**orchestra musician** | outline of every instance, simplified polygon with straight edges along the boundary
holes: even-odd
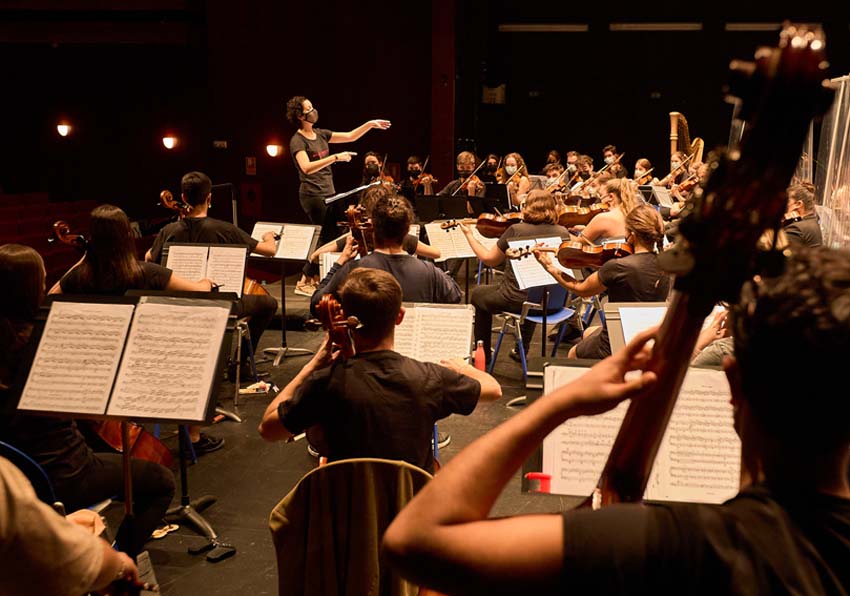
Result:
[[[794,219],[799,219],[785,226],[784,231],[789,243],[811,247],[819,247],[823,243],[821,228],[814,207],[814,192],[802,184],[798,184],[788,188],[788,203],[786,217],[791,214],[795,215]]]
[[[607,240],[626,237],[626,217],[640,202],[637,197],[632,181],[627,178],[610,179],[599,187],[603,204],[608,207],[608,211],[597,214],[585,227],[577,226],[573,229],[579,230],[578,239],[590,245],[599,244]]]
[[[406,302],[459,303],[461,299],[460,289],[455,281],[444,272],[431,263],[416,258],[405,251],[404,246],[413,216],[411,207],[405,198],[392,192],[386,192],[377,197],[371,213],[375,251],[358,260],[352,260],[358,254],[352,237],[348,237],[342,253],[320,284],[311,299],[311,311],[316,315],[316,308],[324,294],[338,295],[339,289],[351,271],[360,267],[365,267],[387,271],[393,275],[401,285]]]
[[[45,294],[45,268],[41,257],[33,248],[12,244],[0,246],[0,283],[4,289],[0,296],[0,405],[3,414],[0,420],[0,439],[18,448],[38,463],[47,475],[58,500],[69,510],[82,509],[109,498],[123,498],[124,490],[122,455],[114,453],[93,453],[73,419],[16,413],[9,390],[13,386],[25,347],[33,330],[33,324]],[[123,295],[126,289],[147,287],[162,289],[172,284],[171,289],[192,289],[166,269],[157,265],[138,263],[133,255],[135,248],[126,214],[115,207],[106,205],[95,208],[92,217],[90,249],[85,258],[63,277],[65,287],[90,294],[99,293]],[[131,458],[131,467],[135,521],[121,524],[116,537],[117,547],[134,557],[141,551],[154,529],[160,525],[175,492],[174,476],[168,468],[147,460]],[[114,244],[103,246],[104,238],[112,239]]]
[[[659,266],[657,254],[662,248],[664,228],[660,215],[652,206],[641,204],[631,209],[625,219],[626,241],[634,246],[634,254],[608,260],[600,269],[581,281],[573,279],[556,268],[549,253],[538,251],[533,252],[538,260],[557,281],[571,292],[582,297],[591,297],[607,291],[609,302],[657,302],[666,300],[671,284],[671,278]],[[570,348],[569,358],[605,358],[611,354],[607,326],[586,329],[582,341]]]
[[[394,351],[395,328],[404,318],[403,291],[397,280],[387,271],[364,267],[351,272],[339,288],[340,303],[346,317],[355,316],[359,324],[351,331],[356,353],[353,357],[343,359],[333,352],[328,337],[312,359],[268,406],[259,427],[260,436],[269,441],[285,440],[306,430],[311,443],[331,460],[364,457],[403,460],[433,473],[434,469],[431,437],[434,423],[454,413],[468,415],[475,409],[477,403],[495,400],[502,396],[499,383],[485,372],[459,362],[445,361],[440,365],[416,361]]]
[[[472,152],[464,151],[459,153],[456,159],[456,166],[458,178],[449,182],[437,194],[440,196],[455,196],[484,197],[485,186],[480,180],[477,175],[467,184],[467,180],[472,174],[477,164],[477,158]],[[463,191],[459,189],[465,185]]]
[[[507,185],[511,204],[517,207],[521,205],[521,198],[527,194],[530,187],[530,182],[526,165],[521,155],[514,152],[506,155],[504,159],[504,166],[500,182]]]
[[[522,210],[523,222],[511,225],[502,235],[496,244],[488,248],[484,246],[473,236],[471,227],[464,224],[460,226],[473,251],[485,266],[493,267],[502,264],[505,260],[510,241],[514,239],[536,237],[568,237],[567,229],[557,224],[558,218],[555,199],[550,192],[542,190],[536,190],[529,193]],[[498,283],[472,288],[470,301],[475,307],[474,333],[476,342],[483,342],[485,358],[489,364],[491,356],[492,315],[507,311],[518,312],[528,297],[528,291],[520,289],[512,267],[505,267],[504,274]],[[521,329],[523,344],[527,352],[536,326],[528,321]],[[514,357],[519,358],[518,352],[514,351]]]
[[[638,334],[623,350],[593,367],[584,375],[542,397],[456,455],[395,518],[384,536],[384,553],[392,565],[415,584],[451,594],[521,593],[526,594],[841,594],[850,592],[850,489],[850,401],[836,398],[835,388],[844,386],[850,336],[850,310],[834,306],[850,303],[850,253],[821,249],[804,249],[791,256],[781,275],[750,282],[731,317],[735,331],[735,356],[724,363],[732,395],[734,429],[740,437],[744,466],[748,473],[737,496],[721,505],[675,503],[625,504],[594,511],[583,509],[548,515],[490,516],[491,508],[510,479],[555,428],[572,418],[601,414],[665,381],[646,370],[655,329]],[[818,375],[782,374],[776,369],[786,362],[791,345],[802,367],[817,367]]]
[[[406,175],[401,182],[399,192],[412,203],[416,196],[420,196],[425,195],[429,196],[434,194],[433,185],[433,178],[427,175],[420,178],[424,173],[422,160],[417,156],[412,154],[407,160],[407,166]]]
[[[564,180],[561,175],[564,171],[564,167],[559,163],[548,163],[544,169],[543,173],[546,178],[543,182],[543,184],[546,189],[550,189],[558,180],[560,177],[561,183],[559,186],[563,187]]]
[[[498,178],[500,174],[500,167],[502,160],[498,155],[492,153],[487,155],[484,166],[481,169],[477,175],[484,184],[492,184],[501,183]]]
[[[552,149],[548,152],[545,164],[541,170],[541,175],[546,175],[546,169],[551,165],[556,164],[560,166],[563,171],[563,165],[561,155],[557,150]]]
[[[611,165],[615,163],[618,154],[616,146],[610,144],[603,147],[603,160],[606,165]]]
[[[361,185],[369,184],[378,180],[391,183],[394,182],[391,176],[382,171],[383,161],[380,155],[373,151],[368,151],[364,157],[364,164]]]
[[[670,173],[661,180],[654,178],[651,184],[665,186],[669,188],[676,184],[682,183],[689,175],[687,168],[681,165],[687,160],[687,156],[682,151],[676,151],[671,155],[670,162]]]
[[[646,174],[652,170],[652,162],[645,158],[639,158],[635,163],[633,179],[640,185],[644,185],[649,183],[650,179]]]
[[[273,232],[266,232],[259,242],[243,230],[229,222],[210,217],[207,215],[211,204],[211,192],[212,184],[210,178],[202,172],[190,172],[182,177],[181,184],[182,199],[193,209],[187,216],[162,228],[144,257],[146,261],[156,263],[160,262],[165,244],[171,242],[180,242],[248,245],[250,252],[266,256],[274,256],[278,250]],[[240,317],[249,316],[248,324],[252,348],[255,353],[261,337],[277,311],[278,304],[275,298],[267,294],[252,294],[244,293],[236,305],[237,309],[235,314]],[[242,350],[243,358],[248,358],[248,350]],[[251,370],[245,361],[243,370]],[[225,287],[223,291],[237,291]]]
[[[593,164],[593,158],[588,155],[583,154],[578,156],[575,162],[574,162],[581,180],[586,180],[590,178],[594,171]]]
[[[290,153],[297,166],[300,181],[299,203],[313,225],[322,225],[320,243],[325,244],[336,235],[336,222],[335,209],[329,210],[323,200],[335,194],[331,165],[337,162],[350,162],[354,153],[347,151],[330,154],[329,145],[356,141],[372,129],[387,130],[391,125],[390,121],[381,119],[371,120],[348,132],[337,132],[316,127],[318,112],[309,99],[303,96],[296,96],[287,101],[286,108],[286,119],[297,129],[290,142]],[[318,280],[318,267],[308,261],[294,292],[310,297]]]

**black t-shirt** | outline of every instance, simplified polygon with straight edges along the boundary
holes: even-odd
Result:
[[[407,234],[402,241],[402,248],[408,255],[414,255],[418,246],[419,239],[411,234]],[[345,246],[347,238],[351,234],[346,234],[335,239],[336,244],[336,248],[335,252],[342,252]]]
[[[671,281],[671,276],[665,273],[658,264],[658,257],[655,253],[647,252],[609,260],[598,271],[599,280],[607,289],[609,302],[651,302],[666,301]]]
[[[478,381],[437,364],[420,362],[388,350],[361,354],[313,373],[296,392],[293,398],[280,404],[279,417],[286,429],[297,435],[313,425],[321,425],[327,443],[329,460],[363,457],[400,459],[433,473],[433,458],[431,442],[434,422],[455,413],[468,416],[476,406],[481,388]]]
[[[412,202],[416,196],[421,196],[425,194],[425,184],[420,184],[415,187],[412,180],[409,177],[405,177],[400,184],[400,194]]]
[[[439,196],[445,196],[468,197],[468,191],[458,191],[455,195],[455,191],[463,184],[464,180],[456,179],[450,182],[441,190],[436,194]],[[484,185],[481,186],[474,195],[478,197],[483,197],[485,193]]]
[[[803,217],[799,222],[793,223],[785,227],[784,230],[789,242],[798,244],[809,247],[820,247],[822,244],[822,232],[816,214],[811,214]]]
[[[333,133],[329,130],[317,128],[312,128],[317,138],[311,141],[299,132],[294,134],[290,142],[290,154],[295,161],[298,152],[305,151],[310,161],[315,161],[329,156],[329,141]],[[299,191],[300,195],[327,197],[335,194],[331,167],[325,167],[311,174],[306,174],[298,167],[299,178],[301,183]]]
[[[163,290],[167,288],[172,275],[171,270],[157,264],[148,262],[139,262],[142,272],[142,276],[137,284],[131,286],[126,286],[104,289],[84,284],[80,277],[80,267],[75,267],[68,271],[60,280],[60,286],[63,294],[97,294],[123,296],[127,290],[133,289],[146,290]]]
[[[497,245],[503,253],[509,249],[509,242],[524,239],[529,239],[559,237],[563,239],[570,237],[568,231],[564,226],[544,223],[536,224],[521,222],[510,226],[497,241]],[[502,280],[499,289],[504,297],[516,300],[524,300],[528,291],[520,290],[512,266],[507,262]]]
[[[315,309],[323,295],[328,294],[338,295],[338,289],[351,271],[359,267],[373,268],[389,272],[401,285],[404,302],[443,303],[441,304],[459,303],[461,299],[461,292],[456,282],[431,263],[420,260],[407,254],[389,254],[374,252],[358,260],[349,261],[341,267],[335,264],[328,273],[320,286],[314,293],[311,299],[311,309],[315,314]]]
[[[850,594],[850,501],[826,494],[786,496],[772,493],[765,485],[757,485],[746,489],[721,506],[683,504],[614,506],[600,511],[576,511],[563,514],[564,541],[563,590],[564,594],[751,594]]]
[[[161,259],[162,251],[165,244],[170,242],[224,244],[243,244],[249,247],[249,253],[254,251],[259,242],[242,229],[228,222],[209,217],[185,218],[167,225],[161,229],[150,250],[153,261],[158,263]]]

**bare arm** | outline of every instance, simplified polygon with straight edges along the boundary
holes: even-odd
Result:
[[[655,381],[655,373],[645,372],[637,379],[626,381],[623,377],[628,370],[642,369],[648,362],[650,354],[645,344],[658,330],[652,329],[639,335],[623,350],[596,365],[579,379],[544,396],[467,447],[437,474],[393,521],[384,537],[384,549],[391,563],[415,583],[453,594],[508,593],[534,593],[557,586],[562,574],[563,560],[563,524],[561,515],[533,515],[487,520],[489,512],[505,485],[530,454],[555,427],[571,418],[606,412]]]
[[[356,153],[346,151],[329,155],[329,156],[314,161],[310,161],[306,151],[297,151],[295,158],[296,162],[302,172],[307,175],[312,174],[338,161],[346,162],[350,162],[353,155],[356,155]]]
[[[473,236],[471,227],[461,223],[460,226],[470,246],[477,257],[487,266],[495,266],[501,264],[505,259],[505,255],[497,244],[489,248],[485,247]]]
[[[415,253],[418,256],[426,258],[435,259],[439,259],[441,255],[440,250],[426,243],[420,241],[417,245]]]
[[[327,366],[333,359],[328,337],[326,336],[325,340],[314,356],[272,401],[266,409],[258,430],[263,439],[270,442],[286,440],[290,439],[293,435],[283,424],[280,418],[278,409],[281,403],[291,400],[298,389],[313,372]]]
[[[197,281],[191,281],[174,274],[172,274],[166,287],[167,290],[176,291],[187,291],[208,292],[212,290],[213,282],[208,279],[204,279]],[[225,288],[224,291],[235,292],[239,290],[232,288]]]
[[[481,386],[479,397],[479,402],[489,402],[497,400],[501,398],[502,392],[500,384],[491,375],[468,364],[461,361],[451,360],[442,360],[440,364],[454,371],[474,379],[478,381]]]
[[[329,143],[346,143],[356,141],[364,135],[370,130],[377,128],[383,130],[390,128],[391,124],[388,120],[379,119],[368,121],[356,128],[348,132],[332,132]]]
[[[274,232],[268,231],[262,237],[262,241],[258,243],[253,252],[259,254],[266,256],[274,256],[277,252],[277,245]]]
[[[553,276],[558,283],[573,293],[581,297],[588,297],[600,294],[608,288],[599,280],[598,272],[593,273],[582,281],[576,280],[555,267],[553,262],[549,253],[541,251],[534,251],[535,256],[548,273]]]

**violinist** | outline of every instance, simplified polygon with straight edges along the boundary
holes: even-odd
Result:
[[[686,162],[688,158],[682,151],[676,151],[671,155],[670,162],[671,172],[661,180],[654,178],[651,184],[665,186],[669,188],[684,181],[688,176],[688,172],[686,168]]]
[[[433,186],[434,180],[432,176],[424,172],[424,167],[420,158],[415,155],[408,157],[407,164],[406,175],[401,182],[399,190],[401,194],[410,201],[413,202],[416,196],[429,196],[434,194]]]
[[[833,306],[850,303],[850,256],[846,252],[811,249],[792,256],[781,275],[748,284],[744,302],[732,313],[736,355],[724,364],[732,394],[734,425],[752,481],[743,483],[737,496],[721,505],[668,503],[619,505],[598,511],[578,510],[548,515],[491,516],[492,507],[509,481],[551,431],[572,418],[602,414],[668,380],[647,371],[654,329],[638,335],[628,346],[572,382],[550,392],[456,455],[394,520],[384,535],[384,551],[393,566],[414,583],[446,593],[603,594],[842,594],[850,591],[850,489],[847,472],[850,453],[850,401],[836,397],[835,388],[845,386],[850,330],[850,311]],[[787,362],[789,345],[803,370],[817,369],[818,374],[779,374],[777,369]]]
[[[603,160],[606,165],[611,165],[615,163],[617,159],[617,154],[618,154],[616,146],[610,144],[603,147]]]
[[[647,173],[653,169],[650,161],[645,158],[641,158],[636,161],[634,169],[634,178],[633,178],[638,185],[645,185],[649,183],[651,179]]]
[[[493,267],[504,263],[510,240],[532,237],[568,237],[567,229],[557,224],[558,216],[555,199],[548,191],[536,190],[529,193],[522,209],[523,222],[512,225],[503,233],[496,244],[488,248],[484,246],[473,236],[471,227],[462,223],[461,228],[474,253],[484,265]],[[528,297],[528,291],[520,289],[512,267],[507,266],[498,283],[475,287],[471,292],[470,301],[475,307],[474,333],[476,342],[482,340],[486,361],[490,361],[490,353],[493,315],[506,311],[520,311],[523,303]],[[521,332],[526,351],[530,344],[535,326],[530,322],[523,325]],[[516,349],[513,353],[515,359],[520,358]]]
[[[588,155],[581,155],[576,159],[575,164],[580,180],[588,180],[594,172],[593,162],[593,158]]]
[[[547,156],[546,161],[541,171],[541,175],[546,175],[546,171],[549,166],[555,164],[561,167],[562,171],[564,167],[562,161],[561,155],[558,151],[553,149],[548,152]]]
[[[500,167],[503,160],[497,155],[492,153],[487,156],[484,166],[483,166],[477,175],[484,184],[489,184],[504,183],[504,179],[500,180],[499,178],[503,173]]]
[[[549,163],[544,169],[543,173],[545,177],[543,184],[544,188],[553,192],[565,190],[565,182],[561,174],[564,173],[564,167],[559,163]]]
[[[485,186],[477,176],[472,176],[478,160],[472,152],[464,151],[458,154],[456,161],[456,166],[458,178],[449,182],[442,190],[437,193],[440,196],[459,196],[480,197],[484,197]]]
[[[351,271],[339,289],[340,301],[344,315],[356,317],[359,325],[351,331],[356,355],[346,359],[333,352],[327,338],[312,359],[268,406],[259,427],[260,435],[268,441],[285,440],[306,430],[312,444],[331,461],[357,457],[372,457],[406,461],[429,472],[434,471],[431,439],[435,422],[454,413],[469,415],[480,401],[492,401],[501,397],[501,387],[493,377],[467,364],[445,361],[441,365],[416,361],[394,351],[395,327],[402,323],[405,313],[402,303],[407,297],[398,281],[387,271],[365,267]]]
[[[375,151],[369,151],[364,156],[362,180],[361,181],[361,185],[365,185],[373,182],[381,177],[381,158]]]
[[[286,119],[297,129],[290,142],[290,154],[296,164],[300,180],[299,201],[311,224],[323,226],[319,240],[322,244],[332,239],[336,233],[336,209],[328,209],[323,200],[335,194],[331,166],[338,162],[350,162],[355,153],[348,151],[330,154],[329,144],[349,143],[358,140],[371,129],[386,130],[391,126],[390,121],[381,119],[371,120],[348,132],[336,132],[316,127],[318,111],[309,99],[303,96],[296,96],[287,101],[286,108]],[[301,280],[295,287],[299,294],[309,295],[317,281],[318,269],[308,262],[305,266]]]
[[[612,177],[617,178],[628,178],[628,172],[624,165],[620,163],[614,163],[609,166],[607,171]]]
[[[671,279],[659,266],[657,256],[662,247],[664,231],[663,223],[657,211],[649,205],[643,204],[631,210],[625,220],[626,241],[634,246],[634,254],[607,261],[600,269],[581,281],[577,281],[563,273],[555,267],[549,254],[535,250],[535,255],[548,272],[563,286],[576,295],[583,297],[590,297],[607,291],[609,302],[650,302],[665,301],[671,285]],[[612,354],[606,326],[587,328],[582,341],[571,348],[569,354],[570,358],[603,358]]]
[[[124,490],[122,456],[114,453],[93,453],[73,419],[41,416],[16,413],[6,390],[13,385],[24,349],[31,335],[35,318],[45,294],[45,268],[41,257],[33,248],[12,244],[0,246],[0,283],[5,290],[0,296],[0,409],[0,439],[18,448],[37,462],[45,471],[57,497],[68,510],[81,509],[117,495],[121,498]],[[144,280],[170,280],[170,270],[156,266],[137,263],[132,255],[111,246],[115,254],[94,256],[104,235],[113,238],[129,250],[135,248],[126,216],[115,207],[102,206],[94,209],[92,225],[92,247],[87,255],[64,279],[83,280],[102,270],[111,274],[111,279],[101,278],[100,282],[121,287],[114,293],[123,295],[125,287],[143,287]],[[174,475],[167,467],[134,457],[131,461],[135,523],[122,524],[117,535],[117,547],[134,557],[141,551],[154,529],[160,525],[175,491]],[[138,278],[134,285],[125,285],[128,274]]]
[[[626,234],[626,217],[640,202],[637,197],[632,181],[626,178],[610,179],[600,186],[601,199],[608,211],[597,215],[583,228],[575,227],[580,231],[577,239],[590,245],[599,244],[610,239],[624,238]]]
[[[186,217],[163,228],[155,239],[151,248],[145,255],[145,261],[156,263],[161,260],[163,246],[169,242],[213,243],[220,244],[242,244],[249,246],[249,252],[273,257],[277,251],[274,233],[267,232],[260,243],[243,230],[229,222],[209,217],[208,212],[211,205],[211,192],[212,184],[210,178],[202,172],[190,172],[183,176],[181,182],[182,200],[192,207],[191,213]],[[255,352],[261,337],[278,309],[277,299],[269,295],[244,294],[237,304],[237,316],[250,316],[248,323],[252,346]],[[248,359],[248,350],[242,350],[243,357]],[[251,370],[248,365],[241,370]],[[224,287],[224,291],[236,291]]]
[[[530,182],[526,165],[522,157],[519,153],[509,153],[504,160],[504,171],[501,177],[502,183],[507,185],[511,204],[517,207],[521,205],[522,200],[528,192],[530,186]]]
[[[785,225],[784,230],[789,242],[798,246],[819,247],[823,243],[821,228],[814,207],[814,192],[804,185],[800,184],[789,187],[787,191],[788,197],[788,203],[786,215],[786,222],[791,219],[792,223]]]

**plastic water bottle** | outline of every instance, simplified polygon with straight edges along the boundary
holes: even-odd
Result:
[[[473,359],[475,368],[482,370],[486,370],[486,361],[483,344],[483,341],[479,340],[477,344]]]

